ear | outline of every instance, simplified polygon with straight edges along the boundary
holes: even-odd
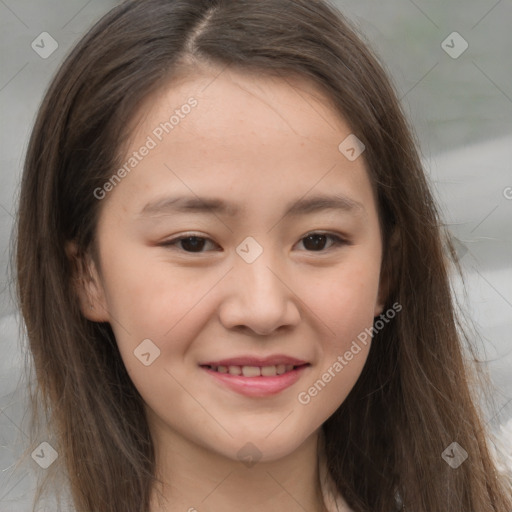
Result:
[[[389,235],[387,246],[382,256],[382,263],[379,284],[379,291],[374,313],[374,317],[381,315],[388,300],[390,295],[393,291],[397,276],[397,269],[400,264],[400,250],[401,238],[398,228],[395,226],[390,236]]]
[[[104,290],[94,260],[88,252],[80,255],[75,242],[70,241],[66,243],[65,250],[67,256],[71,263],[73,271],[73,287],[79,302],[82,314],[89,320],[96,322],[109,322],[109,317]]]

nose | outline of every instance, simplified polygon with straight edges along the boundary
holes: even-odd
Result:
[[[235,329],[248,330],[259,335],[270,335],[279,329],[290,328],[299,324],[300,318],[299,300],[286,278],[286,274],[276,262],[266,255],[271,251],[265,251],[256,261],[249,263],[240,258],[235,261],[234,267],[229,276],[229,296],[224,299],[220,307],[219,316],[224,327],[228,329]]]

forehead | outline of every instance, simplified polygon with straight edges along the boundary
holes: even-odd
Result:
[[[180,122],[174,125],[172,131],[174,140],[181,135],[192,134],[202,139],[213,140],[221,138],[227,143],[226,134],[236,135],[242,126],[254,131],[252,139],[256,142],[274,139],[276,135],[317,139],[321,142],[327,131],[350,131],[348,125],[336,111],[335,105],[324,91],[310,79],[296,75],[268,76],[234,70],[229,68],[205,68],[202,72],[196,71],[189,75],[181,75],[147,99],[139,110],[138,123],[134,131],[139,137],[151,132],[162,123],[169,120],[174,112],[180,117]],[[186,123],[181,123],[183,119],[179,111],[185,108],[191,97],[197,100],[197,107],[192,108]],[[239,144],[240,140],[233,141]]]
[[[172,83],[147,99],[140,109],[127,152],[123,159],[125,164],[140,149],[151,146],[124,179],[113,195],[130,194],[139,211],[148,200],[163,196],[163,187],[171,195],[180,194],[234,198],[234,202],[242,203],[267,197],[270,190],[278,198],[301,196],[309,189],[319,192],[342,186],[333,193],[355,193],[358,188],[370,188],[363,157],[351,162],[340,153],[338,146],[351,132],[349,125],[339,114],[330,100],[317,85],[307,79],[295,76],[261,76],[243,73],[226,68],[206,71]]]

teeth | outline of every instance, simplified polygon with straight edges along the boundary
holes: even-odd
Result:
[[[243,375],[244,377],[273,376],[280,375],[292,371],[294,367],[293,365],[282,365],[264,366],[265,367],[252,366],[210,366],[211,369],[220,373],[235,375]]]
[[[276,366],[266,366],[261,368],[261,375],[264,376],[276,376],[277,374],[276,370]]]
[[[249,366],[243,366],[242,369],[242,373],[244,377],[254,377],[261,376],[260,369],[259,367]]]
[[[240,366],[229,366],[228,369],[228,373],[232,375],[241,375],[242,371]]]

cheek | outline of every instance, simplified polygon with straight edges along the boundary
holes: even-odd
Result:
[[[380,262],[373,258],[365,258],[361,257],[336,267],[308,283],[304,283],[303,293],[307,304],[317,315],[326,332],[330,334],[333,344],[346,343],[350,344],[351,339],[373,323],[375,307],[378,297],[379,284]]]
[[[371,343],[371,328],[373,324],[374,307],[378,286],[378,279],[370,279],[368,273],[338,272],[324,289],[322,293],[311,293],[308,303],[313,311],[317,312],[319,319],[317,324],[319,330],[315,333],[317,341],[318,366],[297,397],[298,403],[307,408],[308,414],[326,420],[342,404],[358,380],[366,361]]]
[[[371,329],[373,325],[375,305],[378,296],[380,261],[369,253],[368,258],[361,255],[332,270],[332,275],[324,274],[315,281],[314,286],[310,287],[305,301],[318,318],[317,326],[319,330],[315,333],[318,341],[319,364],[306,389],[302,389],[303,395],[298,397],[299,402],[316,411],[321,416],[328,416],[334,412],[345,399],[357,381],[365,364],[371,344]]]
[[[104,267],[108,307],[112,326],[122,358],[129,374],[137,387],[144,389],[155,376],[155,372],[160,371],[164,366],[181,365],[185,362],[188,348],[203,328],[203,321],[212,314],[212,306],[208,294],[219,281],[225,271],[210,271],[191,268],[171,268],[168,262],[158,258],[148,261],[147,254],[134,248],[117,254],[115,259],[111,258]],[[153,361],[153,353],[158,354],[149,367],[144,366],[136,356],[140,352],[138,348],[145,339],[147,344]],[[167,385],[172,378],[166,374],[162,376]]]
[[[184,269],[174,270],[165,261],[148,257],[148,248],[129,247],[124,250],[110,253],[113,257],[105,258],[105,289],[109,313],[125,327],[127,331],[148,337],[160,336],[174,325],[197,300],[197,295],[207,285],[203,278],[202,283],[194,279],[194,274]],[[109,247],[105,247],[105,254],[109,254]]]

